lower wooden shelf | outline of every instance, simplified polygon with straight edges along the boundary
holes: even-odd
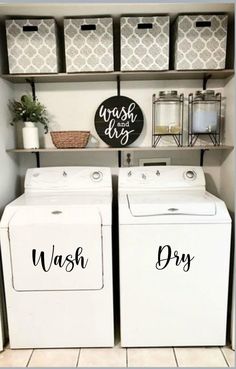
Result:
[[[68,149],[44,148],[38,149],[7,149],[6,151],[10,153],[48,153],[74,152],[105,152],[134,151],[156,151],[154,152],[163,151],[183,151],[206,150],[232,150],[235,146],[225,145],[216,146],[210,145],[200,145],[198,146],[191,146],[193,147],[185,146],[181,147],[175,146],[170,146],[148,147],[130,147],[132,146],[121,148],[104,147],[92,148],[88,147],[84,148]]]

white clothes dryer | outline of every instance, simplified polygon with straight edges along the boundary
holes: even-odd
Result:
[[[201,167],[166,166],[144,167],[121,168],[119,174],[119,229],[120,273],[121,335],[122,347],[163,346],[191,346],[224,345],[226,338],[226,327],[231,229],[231,221],[224,202],[206,191],[204,173]]]
[[[108,347],[114,345],[112,267],[111,215],[112,195],[111,174],[109,168],[65,167],[32,168],[27,171],[25,181],[25,193],[6,207],[1,222],[1,247],[3,262],[10,344],[11,348],[86,347]]]

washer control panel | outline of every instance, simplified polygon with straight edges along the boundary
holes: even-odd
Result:
[[[28,169],[26,174],[25,183],[25,189],[29,192],[46,191],[44,192],[53,191],[85,191],[94,190],[98,188],[111,188],[111,173],[110,168],[101,167],[47,167],[45,168],[38,168]]]

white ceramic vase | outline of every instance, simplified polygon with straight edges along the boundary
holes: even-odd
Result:
[[[25,125],[22,130],[23,134],[23,145],[24,149],[35,149],[39,148],[39,136],[38,129],[33,122],[27,122],[29,121],[25,122]]]

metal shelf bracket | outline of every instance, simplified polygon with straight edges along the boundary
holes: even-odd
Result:
[[[35,154],[36,160],[36,164],[37,168],[40,168],[40,153],[38,152],[33,152],[31,153]]]
[[[33,79],[28,79],[27,77],[26,82],[30,84],[31,87],[33,100],[36,100],[35,84],[35,83]]]
[[[206,151],[209,151],[209,149],[201,149],[200,152],[200,166],[202,167],[204,163],[204,156]]]
[[[120,77],[118,74],[117,79],[117,95],[120,96]]]
[[[206,90],[207,88],[207,84],[208,80],[213,76],[210,74],[204,74],[203,81],[203,90]]]
[[[117,75],[117,96],[120,96],[120,77],[121,76]],[[121,167],[122,166],[121,159],[121,152],[122,151],[118,150],[118,167]]]

